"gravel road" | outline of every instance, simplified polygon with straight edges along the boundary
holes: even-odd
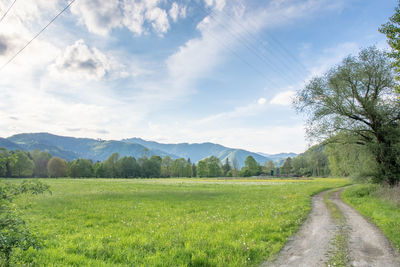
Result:
[[[308,218],[300,229],[288,242],[277,257],[273,262],[265,262],[260,266],[302,266],[306,267],[321,266],[325,266],[329,256],[329,252],[332,245],[331,241],[339,231],[339,223],[331,217],[329,210],[325,204],[323,198],[327,192],[323,192],[313,197],[312,202],[312,209]],[[370,223],[361,215],[342,201],[340,197],[341,190],[331,194],[331,200],[338,208],[345,218],[345,223],[348,230],[349,250],[349,266],[367,266],[400,267],[400,255],[376,226]]]

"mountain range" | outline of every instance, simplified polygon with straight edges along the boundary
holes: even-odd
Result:
[[[36,149],[49,152],[52,156],[56,156],[70,161],[79,158],[90,159],[94,161],[102,161],[106,159],[114,152],[118,152],[120,156],[133,156],[137,158],[145,155],[149,157],[155,155],[163,157],[168,156],[174,159],[181,158],[190,158],[192,162],[196,163],[202,159],[211,156],[217,156],[223,163],[228,158],[232,164],[235,159],[239,168],[242,167],[247,156],[252,155],[255,160],[261,164],[270,160],[274,161],[277,165],[281,165],[285,158],[297,156],[293,153],[267,154],[250,152],[242,149],[229,148],[218,144],[210,143],[197,143],[191,144],[187,143],[171,144],[165,144],[152,141],[147,141],[140,138],[134,138],[124,139],[119,141],[84,138],[79,138],[60,136],[47,133],[24,133],[5,138],[0,138],[0,146],[10,150],[20,149],[19,150],[31,151]]]

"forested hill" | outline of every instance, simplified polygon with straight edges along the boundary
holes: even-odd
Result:
[[[277,161],[283,158],[279,157],[275,159],[276,158],[271,157],[267,157],[260,154],[247,151],[246,150],[229,148],[218,144],[210,143],[197,143],[191,144],[187,143],[171,144],[165,144],[159,143],[152,141],[147,141],[139,138],[123,139],[122,141],[132,143],[140,144],[147,147],[151,149],[157,149],[163,151],[167,151],[172,154],[185,158],[190,158],[193,162],[197,162],[207,157],[211,156],[215,156],[220,159],[221,162],[225,162],[227,157],[232,164],[236,158],[239,168],[244,167],[244,162],[247,156],[251,155],[258,163],[262,164],[267,161],[268,162],[270,160]]]
[[[122,156],[134,156],[136,159],[145,155],[149,156],[157,155],[163,157],[168,155],[172,158],[177,158],[177,156],[162,151],[149,149],[139,144],[134,144],[118,141],[109,141],[84,138],[79,138],[59,136],[46,133],[31,133],[27,134],[18,134],[5,139],[10,142],[7,146],[6,142],[0,143],[0,147],[4,147],[8,149],[14,149],[10,147],[10,143],[19,147],[20,149],[29,151],[37,149],[41,151],[48,151],[52,156],[56,156],[68,160],[72,160],[80,158],[89,159],[96,161],[102,161],[108,158],[112,153],[117,152]]]
[[[11,136],[7,138],[0,138],[0,146],[12,150],[19,149],[29,151],[36,149],[48,152],[54,156],[60,157],[67,160],[82,158],[90,159],[94,161],[102,161],[108,158],[112,153],[117,152],[122,156],[133,156],[137,158],[147,155],[149,157],[155,155],[163,157],[168,156],[174,159],[179,158],[190,158],[192,162],[197,162],[202,159],[212,156],[216,156],[223,162],[228,158],[232,165],[236,158],[238,168],[244,167],[244,162],[247,156],[251,155],[260,164],[272,160],[278,163],[289,154],[273,155],[266,156],[240,149],[236,149],[225,147],[221,145],[210,143],[190,144],[186,143],[176,144],[163,144],[145,140],[138,138],[125,139],[120,141],[110,141],[86,138],[79,138],[60,136],[47,133],[25,133]]]

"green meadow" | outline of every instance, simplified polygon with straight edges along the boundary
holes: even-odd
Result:
[[[225,266],[253,266],[272,258],[278,253],[290,236],[294,234],[309,213],[311,196],[323,190],[346,185],[350,182],[345,179],[281,180],[161,179],[43,179],[42,181],[50,185],[52,194],[25,196],[18,199],[16,203],[22,210],[23,217],[37,236],[42,239],[42,248],[38,251],[32,249],[27,251],[14,250],[13,264],[30,263],[34,266]]]

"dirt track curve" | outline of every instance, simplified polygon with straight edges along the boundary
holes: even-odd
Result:
[[[302,266],[306,267],[321,266],[326,266],[332,246],[332,239],[338,234],[340,226],[338,221],[333,219],[328,208],[324,202],[324,196],[328,192],[323,192],[313,197],[312,204],[312,209],[308,218],[297,233],[292,237],[281,251],[277,258],[272,262],[265,262],[261,266]],[[366,220],[357,212],[342,201],[340,197],[341,190],[331,194],[331,200],[337,207],[339,211],[343,214],[348,236],[348,266],[365,266],[400,267],[400,255],[391,245],[387,239],[377,227]]]

